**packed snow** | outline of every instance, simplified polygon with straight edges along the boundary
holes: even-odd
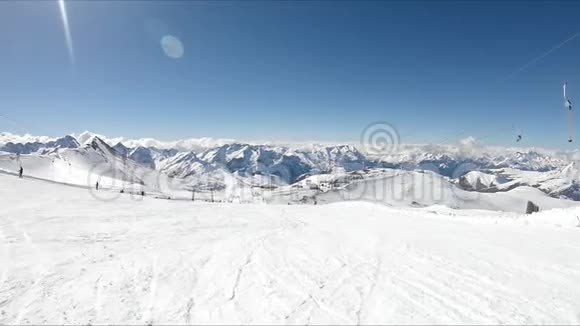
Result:
[[[576,324],[580,323],[580,208],[564,208],[528,215],[477,210],[454,210],[441,206],[418,208],[395,208],[367,202],[354,201],[320,205],[284,205],[208,203],[165,200],[126,194],[104,201],[91,190],[0,174],[0,300],[0,324],[372,324],[457,324]]]

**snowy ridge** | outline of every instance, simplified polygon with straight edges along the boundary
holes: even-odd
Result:
[[[502,159],[509,159],[513,162],[522,161],[527,162],[533,160],[539,165],[548,167],[560,164],[561,160],[568,161],[580,159],[580,150],[562,151],[531,147],[515,147],[479,146],[449,145],[417,144],[400,144],[397,153],[380,154],[383,161],[393,163],[418,162],[446,157],[459,160],[464,160],[468,158],[494,159],[495,164],[501,164]],[[121,137],[112,138],[87,131],[78,134],[70,134],[83,146],[95,136],[112,146],[121,144],[128,148],[135,148],[139,147],[201,152],[205,150],[229,144],[239,143],[253,145],[259,145],[297,150],[305,152],[310,151],[319,151],[326,147],[334,147],[340,145],[358,147],[359,144],[339,143],[293,142],[252,141],[242,142],[231,139],[199,138],[171,141],[160,141],[152,138],[128,139]],[[20,136],[4,132],[0,134],[0,146],[9,142],[22,144],[29,143],[46,143],[58,139],[58,137],[34,136],[28,135]],[[364,155],[364,148],[358,148]],[[531,169],[536,170],[541,167]]]
[[[235,140],[229,139],[219,139],[207,137],[186,139],[185,140],[169,141],[162,141],[152,138],[126,139],[123,137],[110,138],[105,136],[88,131],[85,131],[77,135],[73,134],[74,137],[78,139],[81,144],[84,144],[93,137],[96,136],[113,146],[120,143],[129,148],[133,148],[142,147],[149,148],[151,147],[159,149],[174,149],[180,151],[198,151],[235,142]]]
[[[248,176],[259,174],[264,175],[274,175],[289,184],[293,183],[311,174],[329,173],[340,169],[349,171],[362,169],[372,164],[355,147],[347,145],[321,148],[309,151],[301,150],[293,150],[285,147],[234,143],[205,151],[199,157],[208,163],[225,167],[229,171]]]
[[[43,142],[7,143],[0,145],[0,151],[49,157],[48,162],[76,151],[84,156],[87,146],[100,151],[104,157],[113,157],[123,169],[130,163],[129,171],[118,171],[127,174],[122,178],[143,179],[137,176],[128,177],[135,171],[142,174],[154,173],[175,180],[177,189],[185,190],[198,187],[227,189],[226,184],[248,187],[260,187],[273,188],[296,184],[308,180],[318,185],[318,191],[324,192],[340,183],[347,183],[359,178],[366,178],[378,170],[386,168],[405,171],[428,170],[448,178],[465,190],[484,192],[506,191],[522,186],[532,186],[552,196],[580,200],[577,165],[572,160],[578,155],[576,151],[562,152],[539,149],[485,147],[471,144],[449,145],[402,145],[397,153],[377,156],[365,153],[353,145],[333,145],[311,144],[307,146],[290,146],[271,144],[253,144],[222,140],[226,143],[215,147],[215,142],[205,139],[191,140],[190,144],[199,144],[198,150],[183,151],[175,147],[165,148],[169,143],[163,144],[147,140],[146,144],[159,146],[130,146],[136,143],[118,138],[108,139],[85,131],[74,139],[71,135]],[[99,158],[90,163],[91,155],[88,161],[80,165],[87,169],[103,160]],[[159,189],[158,185],[145,185],[148,189]],[[312,188],[311,184],[298,184],[301,188]],[[48,173],[47,180],[55,175]],[[20,138],[30,140],[31,136]],[[7,164],[14,170],[15,165]]]
[[[535,171],[523,171],[511,168],[500,169],[491,171],[497,175],[508,179],[510,181],[498,186],[498,189],[523,185],[531,186],[539,189],[555,197],[561,196],[575,200],[580,200],[580,170],[577,162],[573,162],[559,169],[543,173]]]
[[[0,149],[3,151],[15,153],[25,154],[38,153],[46,153],[57,149],[66,148],[78,148],[80,145],[74,137],[68,135],[61,138],[56,139],[45,142],[41,142],[37,141],[33,142],[19,143],[8,142],[1,146]]]
[[[402,149],[396,153],[379,156],[377,159],[394,167],[419,168],[428,168],[443,175],[451,177],[459,177],[465,170],[503,168],[507,167],[531,171],[550,171],[567,165],[575,156],[574,152],[562,152],[539,149],[507,148],[490,147],[486,148],[481,148],[475,151],[462,149],[461,147],[438,145],[404,145]]]
[[[479,171],[470,171],[459,178],[458,182],[462,189],[474,191],[478,191],[483,192],[487,191],[491,192],[498,191],[502,189],[507,188],[502,184],[507,183],[507,180],[496,175],[486,173]]]
[[[194,175],[198,175],[210,172],[218,168],[205,161],[198,158],[198,156],[193,152],[184,152],[182,153],[178,153],[174,156],[166,159],[161,164],[157,164],[160,169],[171,177],[176,177],[184,179]]]

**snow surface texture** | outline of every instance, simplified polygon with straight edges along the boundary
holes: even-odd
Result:
[[[124,195],[113,201],[98,201],[88,190],[0,174],[0,319],[0,324],[393,324],[401,323],[580,324],[580,247],[579,208],[560,209],[529,215],[475,211],[456,211],[440,206],[401,209],[361,202],[349,202],[315,206],[208,204],[164,200]]]

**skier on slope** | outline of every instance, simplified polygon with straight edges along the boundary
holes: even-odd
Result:
[[[23,176],[23,168],[24,167],[20,166],[19,173],[19,178],[22,178]]]

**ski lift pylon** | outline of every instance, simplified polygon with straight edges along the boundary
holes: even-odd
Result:
[[[572,103],[570,99],[567,96],[566,89],[567,91],[567,82],[564,82],[563,87],[564,106],[567,112],[567,118],[568,130],[569,138],[568,142],[572,142],[573,140],[573,114]]]

